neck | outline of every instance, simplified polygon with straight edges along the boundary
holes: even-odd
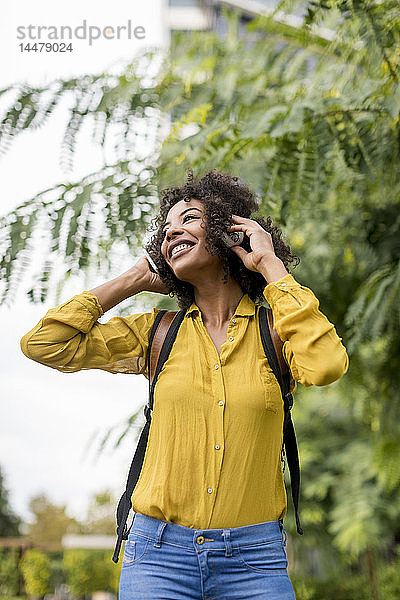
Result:
[[[226,284],[219,280],[204,282],[200,285],[194,286],[194,290],[195,302],[201,311],[203,323],[217,329],[221,328],[229,322],[237,307],[244,293],[237,281],[230,278]]]

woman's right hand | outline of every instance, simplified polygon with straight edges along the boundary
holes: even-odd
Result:
[[[147,291],[151,292],[164,294],[168,294],[170,290],[168,289],[162,281],[159,275],[151,270],[147,259],[144,255],[135,263],[134,268],[138,273],[141,279],[141,282],[143,287],[143,291]]]

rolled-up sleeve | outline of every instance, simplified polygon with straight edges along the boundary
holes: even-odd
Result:
[[[306,386],[324,386],[337,380],[348,371],[349,359],[345,348],[333,325],[319,309],[319,301],[310,289],[299,284],[289,273],[277,281],[269,283],[264,289],[263,294],[272,309],[273,315],[274,327],[283,341],[283,355],[290,368],[293,378]]]
[[[35,361],[63,372],[74,372],[84,369],[99,369],[115,373],[147,374],[145,368],[149,332],[158,312],[154,307],[150,313],[135,314],[125,317],[115,316],[105,323],[99,323],[98,319],[104,314],[103,310],[96,296],[88,291],[84,291],[57,307],[50,309],[34,328],[25,334],[20,341],[21,349],[25,356]]]

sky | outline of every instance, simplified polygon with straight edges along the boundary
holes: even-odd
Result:
[[[54,503],[66,506],[69,515],[84,520],[90,497],[108,487],[118,498],[123,491],[131,460],[136,447],[138,431],[131,433],[116,451],[111,442],[100,455],[97,451],[100,438],[111,426],[116,428],[111,440],[116,440],[125,420],[147,400],[148,382],[143,376],[112,374],[97,370],[64,374],[29,360],[21,353],[19,341],[54,304],[51,297],[43,304],[33,305],[20,289],[11,306],[0,306],[1,341],[0,348],[0,461],[12,509],[28,523],[32,517],[28,508],[30,498],[43,493]],[[167,38],[165,26],[164,0],[149,0],[145,3],[117,0],[111,3],[104,0],[70,1],[64,4],[46,0],[3,0],[0,28],[0,51],[4,59],[0,69],[0,89],[20,81],[43,87],[55,78],[108,71],[116,72],[144,47],[165,46]],[[75,181],[103,166],[103,153],[90,140],[89,131],[84,129],[79,138],[73,171],[67,173],[60,168],[60,145],[68,115],[68,102],[59,106],[43,128],[23,133],[15,139],[5,154],[0,155],[1,197],[0,214],[5,214],[37,193],[65,181]],[[28,34],[29,24],[33,35],[38,35],[38,27],[81,26],[81,37],[86,26],[86,39],[72,39],[73,51],[68,53],[22,52],[18,44],[29,42],[16,37]],[[129,19],[132,31],[136,27],[145,28],[137,31],[143,39],[122,39],[127,30],[120,29],[120,39],[99,39],[88,42],[89,27],[107,28],[109,37],[116,36],[117,26],[128,26]],[[60,303],[83,291],[104,282],[98,274],[92,281],[75,281],[64,293]],[[135,263],[138,257],[127,257],[125,267],[113,276],[118,275]],[[119,311],[117,306],[100,319],[105,322]],[[0,112],[10,103],[0,96]],[[28,276],[39,268],[33,261]]]

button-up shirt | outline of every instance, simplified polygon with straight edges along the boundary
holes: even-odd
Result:
[[[203,321],[201,311],[194,301],[186,312],[170,354],[159,375],[154,391],[154,405],[147,447],[141,473],[132,496],[133,511],[192,528],[230,528],[283,518],[288,508],[281,461],[283,434],[283,402],[279,386],[264,353],[258,326],[258,306],[244,293],[228,325],[227,335],[219,355]],[[84,291],[58,307],[49,310],[36,326],[21,339],[21,348],[25,355],[34,360],[64,372],[98,368],[114,373],[148,374],[145,369],[149,332],[159,309],[123,317],[117,316],[104,323],[97,322],[104,311],[93,293]],[[289,275],[266,285],[263,294],[273,311],[274,326],[283,341],[283,355],[290,368],[294,381],[306,385],[326,385],[340,378],[348,370],[348,355],[333,325],[319,309],[319,303],[313,292]]]

